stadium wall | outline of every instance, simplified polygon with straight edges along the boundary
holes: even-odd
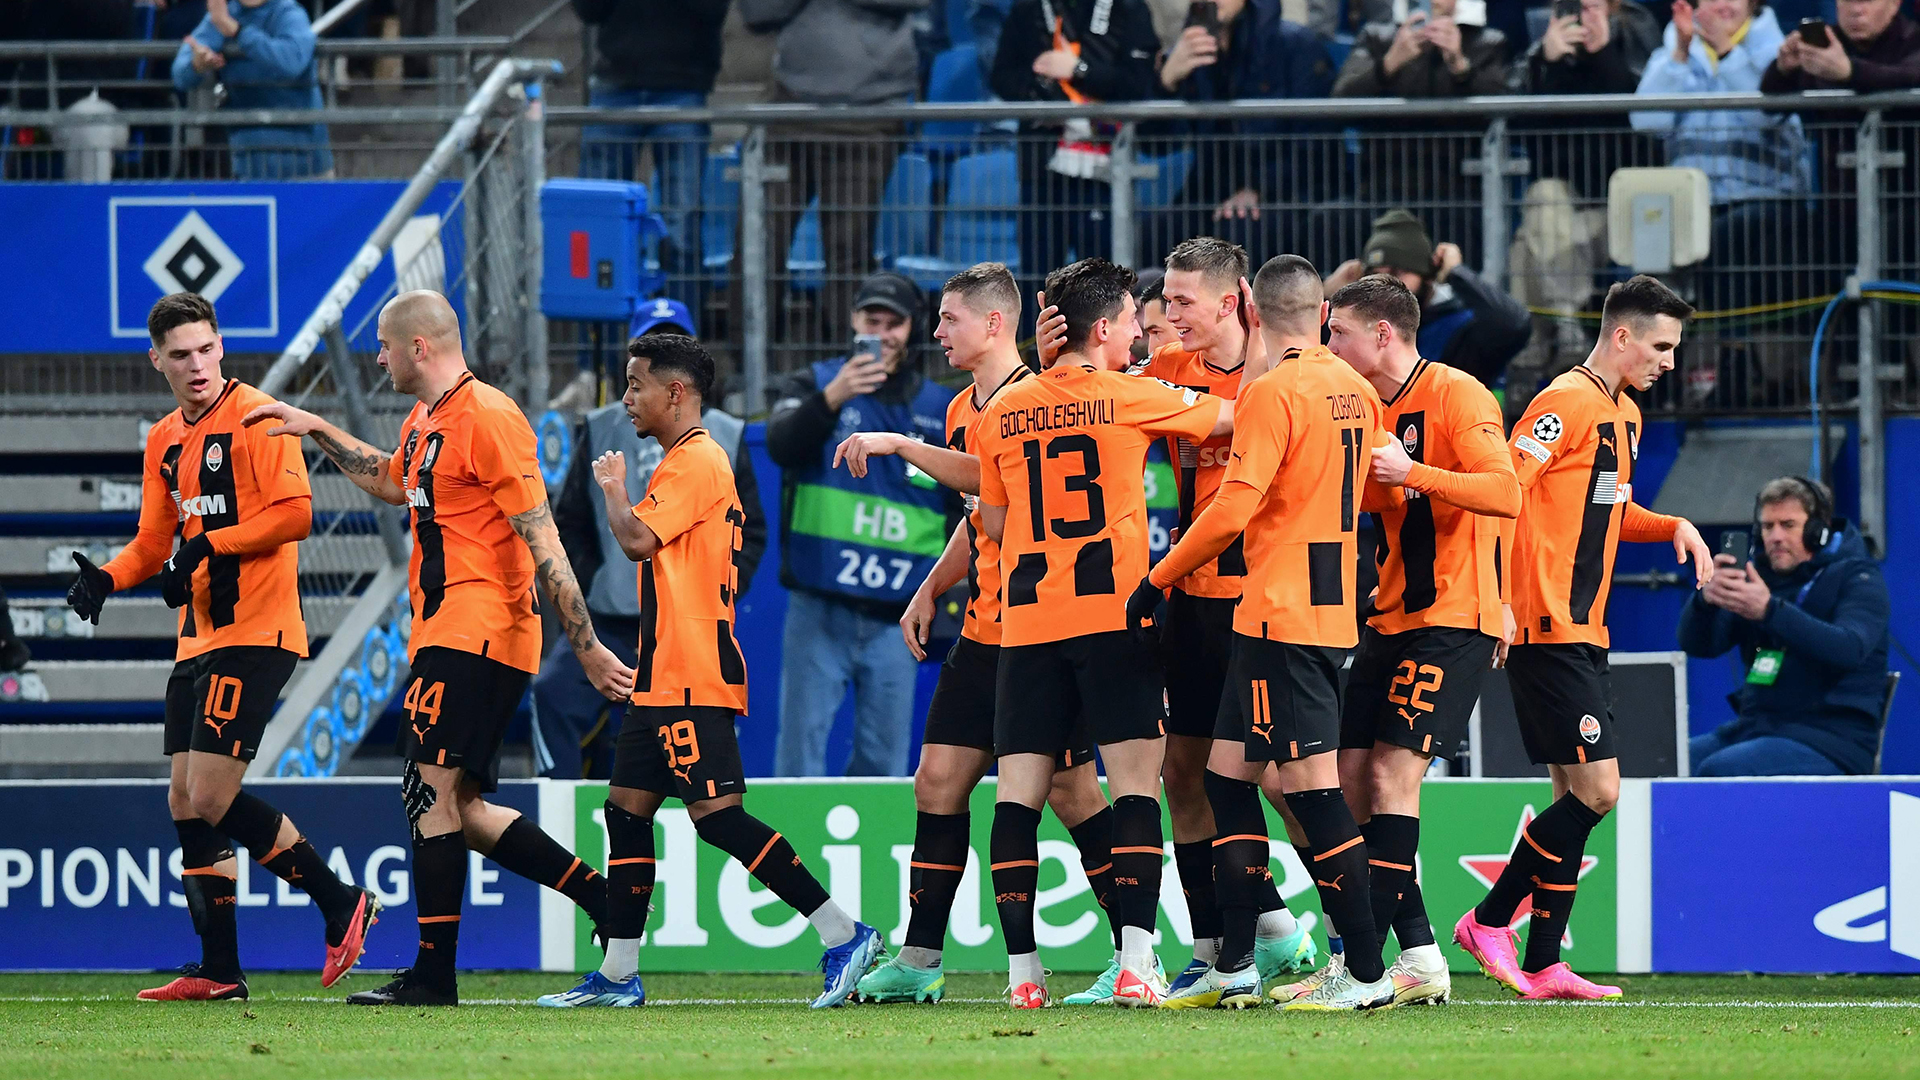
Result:
[[[1596,971],[1920,972],[1920,777],[1800,781],[1627,780],[1618,809],[1593,835],[1566,954],[1575,967]],[[169,968],[195,953],[161,781],[13,781],[0,788],[0,970],[108,970]],[[719,852],[698,843],[683,809],[658,814],[660,888],[644,963],[648,970],[806,970],[819,956],[808,926]],[[752,808],[781,829],[843,905],[899,943],[904,935],[914,811],[910,780],[753,781]],[[410,853],[395,780],[267,781],[266,797],[290,813],[338,872],[374,890],[387,906],[363,963],[371,970],[404,966],[413,951]],[[1500,871],[1521,827],[1552,798],[1545,782],[1453,780],[1430,781],[1425,794],[1420,879],[1440,937]],[[470,968],[576,971],[599,963],[584,917],[569,903],[475,856],[470,871],[460,962]],[[1050,818],[1042,832],[1039,940],[1055,970],[1098,969],[1110,946],[1067,835]],[[318,921],[306,899],[243,861],[240,890],[242,959],[250,969],[311,969],[321,953]],[[583,782],[504,782],[500,795],[596,866],[604,855],[603,785]],[[953,922],[948,962],[955,970],[998,970],[1004,959],[982,862],[994,793],[985,785],[973,796],[974,847]],[[1289,847],[1274,843],[1274,872],[1283,896],[1310,926],[1318,921],[1315,889]],[[1164,958],[1176,966],[1191,938],[1169,865],[1159,927]],[[1471,962],[1448,944],[1454,969],[1471,972]]]

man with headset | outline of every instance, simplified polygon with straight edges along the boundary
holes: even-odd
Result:
[[[1782,477],[1765,484],[1757,498],[1753,542],[1763,556],[1738,567],[1732,554],[1716,556],[1720,571],[1685,605],[1678,628],[1679,643],[1690,656],[1712,659],[1738,647],[1746,672],[1742,686],[1728,698],[1736,718],[1691,741],[1690,756],[1694,776],[1819,775],[1864,774],[1874,772],[1886,686],[1890,608],[1889,590],[1859,531],[1834,513],[1831,494],[1824,485],[1801,477]]]

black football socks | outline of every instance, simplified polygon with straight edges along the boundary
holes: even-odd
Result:
[[[217,869],[217,865],[235,856],[215,827],[199,818],[174,820],[182,854],[182,884],[193,925],[202,945],[201,976],[217,982],[237,983],[242,974],[237,955],[236,881],[229,871]]]
[[[1115,895],[1114,861],[1112,857],[1114,838],[1114,815],[1111,806],[1103,806],[1099,811],[1068,829],[1080,856],[1083,871],[1108,924],[1111,938],[1116,951],[1120,948],[1122,925],[1119,909],[1114,905]]]
[[[1507,865],[1474,913],[1477,922],[1490,927],[1509,926],[1520,904],[1532,897],[1535,908],[1547,913],[1545,920],[1536,915],[1529,931],[1526,970],[1540,970],[1532,962],[1545,959],[1540,968],[1558,961],[1559,941],[1572,905],[1573,893],[1588,836],[1602,818],[1569,792],[1526,825]],[[1543,923],[1558,923],[1558,931],[1545,931]]]
[[[468,874],[468,843],[461,831],[413,840],[413,880],[419,930],[418,952],[410,976],[412,981],[451,995],[456,989],[456,964],[462,902]]]
[[[905,942],[905,948],[923,950],[918,956],[932,955],[930,967],[938,965],[950,919],[952,907],[964,874],[969,853],[970,815],[966,812],[950,815],[923,812],[918,812],[914,846],[910,862],[909,901],[911,908]]]
[[[1384,973],[1378,937],[1373,923],[1367,846],[1338,787],[1286,794],[1287,804],[1307,835],[1311,856],[1306,866],[1317,887],[1323,911],[1339,930],[1345,944],[1345,963],[1354,978],[1363,983],[1376,982]]]
[[[1263,877],[1270,883],[1268,834],[1257,785],[1208,771],[1203,776],[1218,835],[1211,842],[1215,883],[1222,918],[1223,938],[1215,969],[1224,972],[1239,972],[1254,962],[1257,922],[1263,898],[1259,884]]]
[[[285,847],[277,846],[284,815],[269,804],[244,790],[237,793],[216,828],[235,842],[242,844],[262,867],[312,897],[327,922],[327,939],[332,946],[340,943],[358,900],[359,892],[342,882],[303,835],[296,834],[295,843]]]
[[[525,816],[519,816],[505,829],[487,854],[494,862],[520,876],[565,895],[588,914],[597,927],[607,919],[607,883],[603,876],[563,847]]]
[[[997,913],[1009,957],[1032,955],[1037,951],[1034,929],[1034,898],[1038,876],[1038,851],[1037,832],[1042,812],[1015,802],[1003,801],[996,803],[990,841],[990,869]]]

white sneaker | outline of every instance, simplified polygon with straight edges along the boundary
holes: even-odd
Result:
[[[1436,946],[1425,946],[1401,952],[1387,972],[1387,976],[1394,986],[1394,1005],[1433,1004],[1444,1004],[1449,1000],[1451,991],[1450,974]]]
[[[1349,971],[1343,969],[1337,976],[1328,980],[1309,994],[1281,1005],[1282,1009],[1288,1011],[1362,1011],[1392,1007],[1394,1003],[1394,981],[1386,975],[1371,983],[1363,983],[1356,980]]]
[[[1345,970],[1343,953],[1330,954],[1327,964],[1297,982],[1273,986],[1266,992],[1269,999],[1281,1005],[1309,995],[1328,981],[1339,978]]]
[[[1234,973],[1221,973],[1216,969],[1210,968],[1186,987],[1170,993],[1160,1007],[1171,1009],[1200,1008],[1222,1008],[1237,1009],[1253,1007],[1260,1003],[1260,980],[1255,966],[1249,965],[1245,970]]]

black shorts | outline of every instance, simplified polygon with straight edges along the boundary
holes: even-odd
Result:
[[[1346,657],[1346,649],[1298,645],[1235,634],[1229,673],[1229,687],[1217,712],[1214,739],[1242,742],[1247,762],[1287,762],[1337,750],[1341,716],[1339,674]]]
[[[629,706],[617,741],[610,785],[675,796],[687,805],[706,799],[741,794],[746,787],[736,734],[736,710],[722,706]]]
[[[419,763],[460,769],[479,782],[482,793],[497,790],[499,750],[530,681],[531,674],[477,654],[439,646],[421,648],[414,657],[403,693],[399,751],[405,759]]]
[[[997,755],[1038,752],[1076,766],[1080,759],[1071,756],[1075,742],[1089,734],[1100,745],[1164,736],[1164,692],[1161,669],[1153,647],[1128,631],[1119,630],[1030,645],[1002,647],[997,683],[994,740]]]
[[[957,745],[993,754],[996,687],[1001,648],[962,637],[957,640],[943,663],[926,718],[922,744]],[[1068,745],[1056,755],[1056,766],[1062,769],[1093,760],[1095,750],[1089,729],[1084,722],[1074,728]]]
[[[176,663],[165,688],[163,751],[168,756],[192,750],[251,761],[255,757],[261,737],[276,708],[282,690],[294,671],[299,658],[293,651],[271,646],[228,646]]]
[[[1176,588],[1169,597],[1161,651],[1165,668],[1167,734],[1203,738],[1211,738],[1226,685],[1233,638],[1233,620],[1237,599],[1188,596]]]
[[[1466,735],[1486,672],[1490,669],[1497,639],[1478,630],[1447,627],[1423,627],[1387,635],[1369,627],[1363,628],[1346,689],[1340,736],[1340,749],[1371,749],[1376,742],[1386,742],[1430,756],[1452,756]]]
[[[1518,644],[1511,647],[1506,665],[1522,741],[1533,763],[1569,765],[1616,758],[1611,701],[1611,680],[1607,651],[1599,646],[1579,643],[1549,644]]]

